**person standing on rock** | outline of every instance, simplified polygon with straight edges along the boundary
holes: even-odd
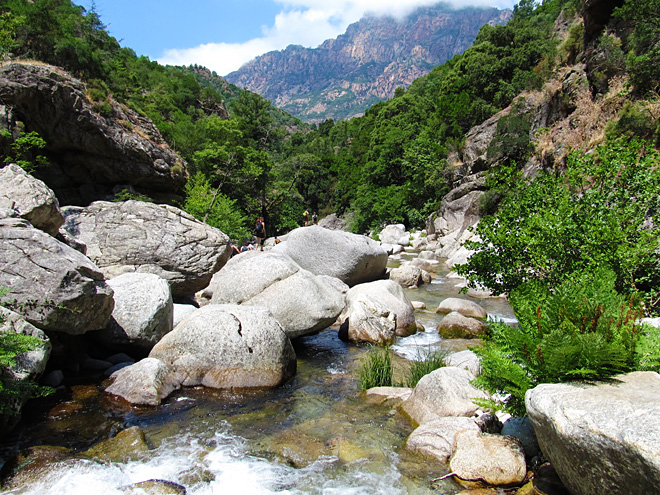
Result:
[[[318,216],[315,211],[312,216],[312,221],[313,225],[317,225],[318,223]]]
[[[265,237],[265,225],[263,215],[256,220],[254,231],[255,235],[257,239],[257,248],[258,246],[262,252],[263,250],[263,244]]]
[[[309,225],[309,213],[308,209],[306,209],[303,214],[304,225],[305,227]]]

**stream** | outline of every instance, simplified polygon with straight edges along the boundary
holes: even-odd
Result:
[[[70,399],[44,408],[32,407],[25,411],[23,420],[0,448],[0,458],[15,449],[36,445],[56,445],[82,451],[128,427],[139,426],[144,432],[151,449],[134,460],[123,463],[99,463],[81,459],[57,464],[40,483],[1,493],[29,494],[106,495],[126,493],[120,487],[150,479],[168,480],[184,486],[189,495],[234,494],[394,494],[455,494],[463,488],[451,480],[432,481],[448,472],[448,467],[431,463],[406,451],[403,446],[412,428],[406,419],[389,406],[368,405],[359,393],[358,369],[368,347],[338,340],[336,329],[329,328],[315,335],[294,340],[298,363],[297,376],[285,385],[272,390],[250,390],[232,391],[192,388],[181,390],[171,396],[158,408],[132,407],[101,392],[102,386],[80,384],[73,387]],[[408,299],[425,303],[428,309],[416,311],[416,317],[426,330],[410,337],[400,338],[392,348],[395,380],[401,382],[408,362],[437,347],[463,350],[469,342],[442,340],[435,329],[442,316],[434,312],[441,300],[449,296],[457,296],[459,280],[447,278],[447,267],[438,269],[431,284],[405,291]],[[475,299],[493,317],[509,321],[514,319],[511,308],[502,299]]]

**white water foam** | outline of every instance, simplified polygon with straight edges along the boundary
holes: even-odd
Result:
[[[206,442],[197,435],[188,432],[168,439],[138,462],[116,463],[99,463],[87,460],[75,460],[53,464],[41,482],[0,494],[49,495],[126,495],[120,487],[152,479],[166,480],[185,486],[189,495],[217,495],[238,492],[242,495],[298,495],[307,494],[330,495],[369,495],[375,493],[402,495],[408,492],[400,481],[401,476],[396,467],[396,454],[390,453],[390,466],[378,466],[374,468],[366,458],[341,466],[336,457],[322,457],[305,468],[299,469],[248,454],[245,440],[229,432],[229,426],[225,426]],[[201,475],[196,482],[185,484],[185,479],[195,472],[212,474],[210,481],[201,481]]]
[[[436,343],[440,342],[442,338],[437,332],[429,331],[423,331],[410,336],[398,339],[396,343],[391,348],[392,351],[408,360],[419,361],[423,360],[428,354],[434,350]]]

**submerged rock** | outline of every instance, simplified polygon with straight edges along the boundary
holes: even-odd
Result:
[[[137,426],[133,426],[119,432],[116,436],[102,441],[85,451],[84,455],[97,460],[118,463],[124,463],[139,460],[142,455],[149,450],[143,430]]]

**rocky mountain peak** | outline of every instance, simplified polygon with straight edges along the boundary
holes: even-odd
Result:
[[[370,15],[349,26],[344,34],[326,41],[317,48],[307,48],[297,45],[289,45],[285,50],[269,52],[253,60],[226,77],[229,82],[257,93],[270,100],[278,107],[304,120],[317,123],[329,118],[342,119],[361,115],[365,109],[377,102],[392,97],[397,87],[407,87],[416,79],[426,74],[433,68],[467,49],[475,39],[480,27],[487,23],[504,24],[511,18],[511,11],[492,8],[469,8],[454,10],[445,4],[439,4],[419,9],[403,19]]]

